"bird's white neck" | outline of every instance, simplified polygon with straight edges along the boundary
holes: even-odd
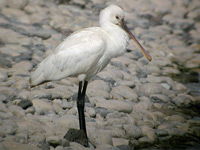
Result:
[[[108,23],[101,24],[101,26],[104,30],[105,31],[106,31],[109,37],[112,42],[112,44],[109,44],[108,44],[109,53],[113,55],[110,56],[115,57],[117,57],[122,55],[124,54],[129,43],[129,38],[127,33],[121,28],[117,25],[107,22]],[[109,45],[110,45],[110,49],[109,46]]]

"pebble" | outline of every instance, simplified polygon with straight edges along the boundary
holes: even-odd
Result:
[[[33,106],[35,109],[35,111],[36,113],[41,115],[42,114],[46,114],[55,112],[54,111],[53,107],[50,103],[49,104],[47,99],[46,99],[34,99],[32,100]]]
[[[115,110],[120,112],[131,113],[133,109],[133,107],[128,103],[123,101],[115,100],[104,100],[104,101],[97,103],[96,102],[96,107],[107,108],[105,109]]]
[[[7,80],[8,78],[8,73],[6,72],[7,71],[1,68],[0,69],[0,81],[4,81],[3,82]]]
[[[162,137],[167,136],[169,135],[167,131],[165,130],[161,130],[163,129],[159,130],[156,130],[156,134],[158,137]]]
[[[108,99],[110,95],[109,93],[110,89],[110,88],[107,83],[101,80],[95,80],[91,82],[88,86],[87,92],[90,98],[91,97],[96,97],[94,96],[102,97]]]
[[[138,138],[142,137],[142,131],[139,127],[131,125],[125,125],[124,127],[126,134],[127,138],[131,138],[138,139]]]
[[[159,101],[166,103],[170,102],[170,98],[164,95],[160,94],[152,94],[150,97],[156,101],[158,100]]]
[[[142,84],[140,87],[140,91],[146,95],[157,94],[161,94],[163,89],[163,88],[160,84],[154,83],[144,83],[146,84]]]
[[[18,105],[19,106],[23,108],[23,109],[27,109],[29,107],[33,105],[31,101],[27,100],[23,100],[19,102]]]
[[[91,143],[96,146],[103,144],[113,145],[112,141],[112,137],[111,136],[106,130],[100,129],[90,129],[88,132],[88,136]]]
[[[50,136],[46,138],[46,140],[49,144],[51,146],[55,147],[61,144],[61,139],[59,137],[55,136]]]
[[[28,144],[22,144],[14,141],[8,140],[6,140],[0,143],[0,147],[5,147],[3,148],[8,149],[12,150],[10,149],[20,150],[24,149],[24,150],[28,149],[26,150],[39,150],[41,149],[36,146]]]
[[[135,91],[129,87],[124,85],[119,85],[121,86],[113,87],[111,93],[113,95],[114,99],[115,97],[120,100],[123,99],[128,99],[128,100],[136,102],[138,97]]]

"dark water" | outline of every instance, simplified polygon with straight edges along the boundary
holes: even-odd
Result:
[[[194,104],[189,108],[181,108],[181,111],[185,113],[186,112],[190,112],[186,114],[192,115],[191,116],[191,117],[195,118],[199,120],[200,118],[200,69],[199,68],[191,70],[185,69],[181,69],[181,74],[177,75],[171,75],[172,79],[176,81],[184,84],[189,90],[188,94],[193,96],[193,97],[199,102]],[[189,134],[182,137],[174,137],[167,141],[161,142],[158,143],[160,144],[156,144],[147,148],[141,148],[138,150],[200,150],[200,137],[197,137],[193,135],[189,135]],[[192,113],[193,114],[195,115],[193,117]]]

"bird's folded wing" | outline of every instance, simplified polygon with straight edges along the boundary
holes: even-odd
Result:
[[[75,75],[88,72],[99,60],[103,55],[106,48],[106,44],[102,38],[101,36],[94,34],[94,32],[88,32],[84,31],[74,35],[64,41],[58,46],[54,54],[53,53],[54,57],[53,64],[62,72],[70,72],[70,75]]]

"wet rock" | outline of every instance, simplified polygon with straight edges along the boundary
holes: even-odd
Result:
[[[156,134],[158,137],[162,137],[167,136],[169,135],[167,131],[165,130],[156,130]]]
[[[27,109],[27,108],[32,106],[33,105],[31,101],[27,100],[23,100],[19,102],[18,105],[19,106],[23,108],[23,109]]]
[[[64,138],[70,142],[75,142],[79,143],[84,146],[88,146],[88,140],[83,130],[71,129],[70,128],[64,137]]]

